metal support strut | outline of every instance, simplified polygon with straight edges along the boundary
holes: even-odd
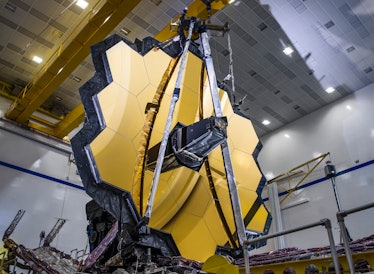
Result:
[[[148,224],[151,217],[154,200],[164,159],[166,149],[173,116],[174,111],[176,103],[179,99],[181,83],[186,64],[188,51],[193,30],[195,21],[191,19],[188,34],[182,55],[180,67],[178,73],[174,91],[170,105],[166,123],[163,136],[159,150],[157,161],[152,182],[149,197],[147,202],[147,206],[145,211],[144,218],[145,223]]]
[[[9,226],[5,231],[2,239],[3,241],[8,238],[10,237],[10,236],[13,232],[23,216],[26,210],[20,209],[17,213],[13,220]]]
[[[49,247],[50,243],[52,242],[59,232],[65,223],[66,221],[66,219],[63,219],[59,218],[56,222],[56,223],[52,229],[46,237],[45,236],[43,247]]]
[[[227,140],[221,144],[222,154],[228,186],[233,212],[237,233],[239,245],[242,246],[244,241],[246,240],[244,223],[242,217],[242,213],[234,174],[231,159],[230,153]],[[205,29],[201,34],[202,47],[203,47],[204,62],[206,67],[208,77],[215,115],[218,117],[222,117],[223,116],[218,90],[217,82],[212,59],[211,55],[211,51],[209,43],[209,38]],[[245,261],[247,274],[249,274],[249,258],[248,249],[243,248],[243,254]]]
[[[335,166],[331,164],[331,161],[326,161],[326,165],[324,169],[325,173],[327,178],[330,178],[331,182],[333,187],[334,195],[336,202],[338,210],[338,212],[341,212],[342,210],[340,199],[335,179],[337,175],[336,171]],[[341,244],[345,236],[348,238],[346,238],[350,243],[352,240],[352,239],[345,224],[344,223],[345,228],[343,229],[341,229]]]

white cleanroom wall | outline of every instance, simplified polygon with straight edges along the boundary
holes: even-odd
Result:
[[[87,223],[85,211],[85,205],[90,199],[83,189],[81,182],[72,159],[70,146],[61,142],[16,126],[4,120],[0,120],[0,233],[1,238],[19,209],[24,209],[26,212],[10,238],[29,248],[35,248],[39,246],[39,234],[43,230],[48,234],[59,218],[66,219],[65,223],[57,236],[50,245],[69,254],[71,250],[76,249],[81,250],[86,248],[87,241],[86,230]]]
[[[336,178],[336,182],[341,204],[343,210],[363,205],[374,201],[374,91],[374,83],[338,101],[300,119],[262,138],[263,148],[258,157],[260,167],[268,180],[322,154],[330,152],[330,156],[325,160],[331,160],[339,174]],[[328,178],[324,180],[324,161],[307,180],[304,184],[312,184],[293,193],[281,204],[284,229],[292,228],[326,218],[331,219],[336,243],[340,242],[339,230],[336,218],[337,206],[331,182]],[[346,217],[346,224],[349,232],[354,240],[374,234],[374,208]],[[286,246],[291,247],[308,248],[328,245],[328,238],[321,229],[317,228],[286,236]],[[266,191],[264,191],[263,198],[267,199]]]

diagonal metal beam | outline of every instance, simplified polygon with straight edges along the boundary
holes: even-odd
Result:
[[[326,157],[330,155],[330,153],[328,152],[326,153],[306,162],[295,167],[285,173],[279,175],[272,179],[267,182],[267,184],[270,184],[274,182],[279,182],[286,179],[288,180],[288,187],[290,188],[285,191],[289,192],[281,199],[280,204],[298,188],[305,180],[316,168]],[[293,176],[301,173],[297,172],[300,171],[305,168],[307,168],[307,172],[301,174],[305,174],[299,179],[297,183],[293,186],[291,188],[291,181],[290,181]]]
[[[84,118],[84,109],[82,104],[80,102],[73,110],[69,112],[63,120],[59,122],[54,130],[54,134],[53,134],[55,137],[62,138],[69,134],[71,131],[77,127],[83,122]]]
[[[46,69],[44,73],[39,78],[34,81],[29,89],[25,91],[22,99],[15,101],[12,107],[6,114],[7,118],[14,120],[22,124],[26,124],[29,118],[32,114],[42,103],[46,101],[55,90],[90,53],[90,46],[104,39],[140,1],[136,0],[129,1],[123,0],[107,0],[101,7],[96,14],[93,15],[88,22],[66,47]]]

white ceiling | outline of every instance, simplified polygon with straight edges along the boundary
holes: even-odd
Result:
[[[235,96],[237,102],[245,97],[241,110],[251,118],[260,137],[374,82],[374,0],[238,0],[216,13],[211,19],[212,23],[219,24],[229,23],[235,84]],[[103,1],[97,0],[88,0],[89,8],[82,10],[69,0],[0,0],[0,80],[22,87],[40,74],[48,61],[70,37],[74,35],[94,11],[99,8]],[[163,0],[157,6],[152,0],[144,0],[112,31],[132,41],[157,34],[176,16],[187,6],[191,4],[192,0]],[[80,101],[78,88],[93,75],[94,69],[89,55],[42,106],[54,112],[66,113],[73,109]],[[211,46],[218,80],[222,81],[229,72],[229,57],[228,34],[223,37],[212,37]],[[285,45],[292,46],[295,50],[291,56],[286,56],[282,51]],[[39,65],[30,60],[35,54],[40,55],[44,61]],[[324,91],[328,86],[332,86],[337,90],[329,94]],[[119,30],[124,26],[131,32],[126,36]],[[266,118],[271,124],[264,126],[261,122]],[[16,94],[21,90],[16,88],[12,93]],[[231,88],[231,80],[226,84]],[[78,84],[76,78],[82,79]]]

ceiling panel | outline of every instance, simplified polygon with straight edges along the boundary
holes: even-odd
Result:
[[[211,22],[217,24],[229,23],[236,95],[237,101],[244,99],[240,109],[252,118],[257,132],[261,137],[363,87],[374,82],[374,2],[370,0],[353,1],[335,0],[241,0],[237,0],[212,16]],[[83,26],[81,22],[85,16],[99,7],[102,1],[88,1],[90,9],[80,10],[73,1],[63,0],[11,0],[0,2],[0,24],[1,28],[0,57],[1,80],[18,85],[24,85],[37,75],[43,64],[38,65],[30,61],[35,53],[40,54],[46,61]],[[193,0],[162,0],[158,6],[152,0],[142,0],[112,32],[123,36],[132,41],[155,35],[171,23],[172,18],[182,11],[185,6],[191,4]],[[55,105],[67,112],[74,108],[79,102],[78,88],[93,75],[94,70],[90,57],[87,57],[44,104],[50,107]],[[229,74],[230,50],[228,43],[228,34],[223,37],[212,37],[211,42],[212,52],[218,81],[222,81]],[[289,56],[283,55],[283,46],[293,46],[294,52]],[[328,95],[324,90],[329,86],[333,86],[337,91]],[[265,126],[260,123],[267,118],[272,124]],[[131,32],[126,35],[120,30],[124,27]],[[231,81],[226,81],[227,89],[231,91]]]

